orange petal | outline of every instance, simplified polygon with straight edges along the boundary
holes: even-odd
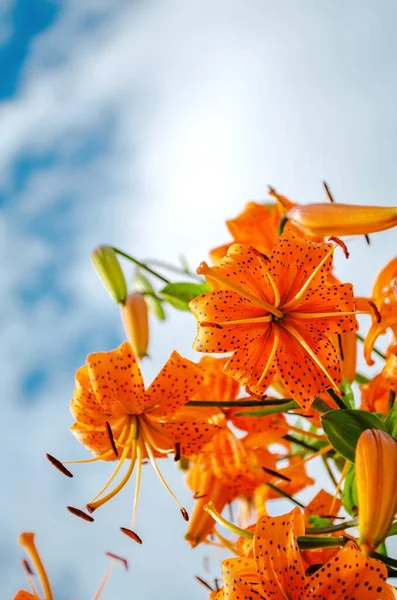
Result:
[[[287,230],[282,235],[273,249],[268,266],[270,272],[279,288],[281,301],[280,307],[292,301],[312,276],[310,283],[305,291],[304,298],[309,300],[312,290],[325,286],[332,266],[332,254],[333,244],[323,243],[318,244],[304,239]],[[313,275],[317,268],[319,270]]]
[[[277,240],[277,228],[274,215],[267,206],[252,202],[246,204],[244,212],[234,219],[226,221],[227,226],[232,236],[237,242],[249,244],[253,246],[259,251],[268,254]]]
[[[81,422],[75,422],[70,428],[70,430],[79,442],[83,444],[88,450],[94,453],[94,455],[101,455],[108,451],[113,449],[109,437],[106,426],[93,426],[87,425]],[[117,446],[116,438],[120,435],[121,431],[120,425],[116,427],[112,427],[112,431],[116,445]],[[106,459],[111,461],[116,460],[117,456],[113,453]]]
[[[38,596],[34,595],[29,592],[23,590],[19,590],[14,597],[13,600],[40,600],[40,598]]]
[[[295,337],[280,327],[280,343],[277,355],[277,364],[282,381],[290,395],[305,409],[309,409],[316,396],[333,386],[329,379]],[[340,385],[342,380],[338,354],[330,340],[320,334],[310,333],[301,329],[300,333],[336,384]]]
[[[258,600],[263,600],[260,588],[254,560],[249,558],[236,558],[226,560],[222,562],[222,574],[224,586],[223,592],[225,600],[246,600],[250,598]],[[283,596],[273,596],[271,600],[284,600]]]
[[[337,515],[340,509],[342,503],[339,498],[335,499],[331,494],[322,489],[316,495],[306,507],[304,512],[305,516],[305,522],[308,527],[309,525],[309,516],[314,515],[322,517],[330,518],[330,511],[332,506],[332,515],[335,516]]]
[[[308,588],[304,599],[311,600],[329,596],[329,590],[337,590],[336,594],[332,596],[336,600],[341,600],[345,598],[356,598],[362,600],[391,600],[395,598],[391,587],[386,583],[387,573],[386,566],[378,560],[365,558],[353,542],[348,542],[335,558],[321,568],[310,578]]]
[[[212,400],[227,401],[234,400],[238,395],[240,390],[240,386],[233,378],[228,376],[223,370],[228,358],[217,358],[210,356],[203,356],[200,360],[198,366],[203,370],[204,380],[197,393],[190,399],[195,400]]]
[[[181,454],[188,457],[201,451],[204,445],[210,441],[217,432],[221,430],[219,426],[199,421],[181,421],[177,422],[167,422],[161,425],[166,433],[172,440],[174,444],[179,443]]]
[[[397,277],[397,257],[393,259],[381,270],[376,279],[376,281],[372,291],[372,295],[374,299],[375,303],[383,299],[385,295],[387,296],[392,293],[392,284],[393,280]]]
[[[303,516],[299,509],[295,508],[290,513],[277,517],[264,516],[260,517],[255,528],[254,543],[254,553],[258,574],[265,597],[273,598],[276,591],[281,593],[280,598],[307,598],[304,594],[305,588],[305,574],[296,538],[304,534],[305,529]]]
[[[146,393],[146,407],[154,406],[149,413],[151,417],[170,417],[189,401],[199,388],[203,380],[203,376],[202,372],[197,365],[179,355],[175,350],[150,386]]]
[[[251,412],[257,410],[255,407],[251,408],[239,408],[229,409],[228,418],[232,421],[233,425],[239,429],[249,433],[269,433],[274,440],[285,435],[290,430],[283,414],[270,415],[266,417],[234,416],[240,412]]]
[[[91,386],[97,401],[105,410],[109,408],[118,412],[128,412],[132,414],[141,414],[145,407],[143,395],[144,387],[142,376],[131,346],[128,342],[124,342],[120,347],[113,351],[90,354],[87,358],[87,365]]]

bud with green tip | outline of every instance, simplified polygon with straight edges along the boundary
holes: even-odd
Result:
[[[117,257],[117,255],[113,248],[109,246],[99,246],[91,253],[91,261],[97,273],[106,289],[113,299],[118,303],[124,304],[127,296],[127,286],[125,278]]]

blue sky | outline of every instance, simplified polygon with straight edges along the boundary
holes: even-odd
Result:
[[[23,581],[16,538],[21,529],[34,529],[61,600],[90,598],[105,567],[104,550],[112,550],[130,559],[131,573],[115,572],[106,597],[124,600],[127,585],[133,599],[154,600],[167,588],[167,598],[205,598],[205,591],[194,583],[193,574],[203,574],[203,550],[190,551],[183,541],[184,523],[151,472],[144,472],[139,531],[146,543],[139,548],[118,534],[119,514],[130,515],[132,499],[127,492],[103,509],[92,527],[74,519],[64,511],[65,504],[82,504],[100,487],[108,472],[104,465],[76,468],[73,483],[65,480],[48,466],[43,456],[48,451],[64,459],[83,457],[84,452],[67,430],[71,422],[68,407],[75,372],[89,352],[113,348],[124,339],[117,310],[99,284],[89,264],[89,252],[99,243],[114,243],[139,257],[158,257],[175,262],[183,252],[193,265],[206,258],[208,249],[229,239],[223,222],[240,212],[246,199],[265,199],[267,183],[303,203],[324,200],[321,181],[326,178],[339,202],[396,204],[394,173],[397,139],[395,40],[396,7],[395,2],[292,0],[279,4],[265,0],[128,2],[122,0],[4,1],[0,9],[0,152],[1,360],[4,429],[1,441],[3,478],[0,505],[4,521],[0,543],[0,597],[8,598]],[[374,236],[370,249],[360,239],[351,243],[351,261],[337,263],[340,278],[352,278],[360,294],[368,293],[377,270],[394,255],[395,232]],[[167,324],[153,324],[152,360],[143,367],[148,382],[175,348],[190,358],[195,323],[185,314],[171,314]],[[192,502],[173,464],[163,468],[184,502]]]

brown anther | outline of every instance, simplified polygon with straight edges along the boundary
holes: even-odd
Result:
[[[67,510],[72,514],[88,522],[93,522],[94,518],[89,515],[88,515],[83,511],[79,509],[72,506],[67,506]]]
[[[189,516],[187,511],[183,506],[180,510],[183,518],[185,521],[189,521]]]
[[[341,247],[345,255],[346,259],[348,259],[350,254],[345,243],[339,238],[335,236],[331,236],[328,241],[332,241],[336,243],[337,245]]]
[[[114,439],[112,430],[110,425],[109,422],[106,421],[106,427],[109,439],[113,450],[116,456],[117,458],[118,456],[118,452]]]
[[[204,580],[200,577],[196,575],[195,578],[195,579],[209,590],[212,592],[213,591],[214,591],[212,587]]]
[[[124,558],[111,552],[105,552],[105,555],[111,558],[119,561],[123,564],[126,571],[128,570],[128,561]]]
[[[29,563],[26,559],[22,559],[22,564],[27,574],[33,576],[34,574],[34,572],[31,567]]]
[[[262,394],[260,394],[253,392],[246,387],[245,390],[246,393],[254,399],[257,400],[263,400],[266,396]]]
[[[90,504],[87,504],[86,507],[87,511],[92,514],[96,509],[96,507]]]
[[[368,301],[368,303],[372,311],[377,323],[379,323],[382,321],[382,317],[375,303],[371,301]]]
[[[202,321],[204,322],[199,322],[199,325],[202,327],[207,327],[219,329],[222,329],[222,326],[219,324],[210,322]]]
[[[325,181],[323,181],[323,185],[325,189],[327,196],[331,203],[335,203],[334,197],[333,196],[328,185]]]
[[[340,351],[341,360],[344,360],[344,355],[342,341],[341,334],[338,333],[337,335],[339,351]]]
[[[364,234],[365,239],[368,246],[371,244],[370,238],[368,234]]]
[[[124,527],[120,527],[120,530],[128,537],[132,539],[137,543],[141,545],[143,543],[141,538],[133,531],[129,529]]]
[[[291,482],[291,479],[288,477],[276,471],[263,466],[262,465],[262,470],[267,473],[285,481],[290,482]]]
[[[46,456],[50,463],[56,468],[63,474],[68,477],[72,478],[73,474],[57,459],[53,456],[47,453]]]
[[[174,461],[176,462],[180,460],[181,458],[180,444],[181,443],[177,442],[175,444],[175,450]]]
[[[203,498],[207,496],[207,494],[200,494],[199,492],[195,492],[193,496],[194,501],[195,500]]]

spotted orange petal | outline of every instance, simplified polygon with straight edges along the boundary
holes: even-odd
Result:
[[[189,421],[168,422],[163,423],[162,427],[166,433],[172,440],[174,444],[179,443],[180,445],[180,453],[185,456],[190,456],[199,452],[214,436],[217,432],[221,430],[220,426],[199,421]]]
[[[309,527],[309,521],[308,517],[311,515],[316,515],[322,517],[330,518],[331,514],[330,512],[332,506],[332,516],[336,516],[340,509],[342,503],[339,498],[334,499],[334,496],[322,489],[316,495],[306,507],[304,512],[305,514],[305,522]]]
[[[223,591],[223,598],[226,600],[246,600],[250,598],[253,600],[263,600],[260,588],[254,560],[247,558],[237,558],[235,559],[229,559],[222,562],[222,574],[224,586]],[[274,596],[271,600],[284,600],[283,596]]]
[[[276,221],[273,212],[267,206],[252,202],[246,203],[245,210],[237,218],[226,221],[227,226],[231,234],[235,240],[241,243],[247,243],[253,246],[261,252],[269,253],[277,240],[277,230]]]
[[[305,599],[310,600],[317,600],[329,596],[329,591],[333,590],[332,598],[339,600],[347,598],[356,598],[360,600],[391,600],[395,598],[392,588],[386,583],[387,573],[386,567],[382,562],[367,558],[358,550],[354,542],[348,542],[334,559],[327,563],[310,578]]]
[[[277,517],[264,516],[260,517],[255,528],[254,543],[254,553],[258,574],[265,598],[269,595],[273,599],[276,590],[282,593],[281,598],[301,598],[305,589],[305,574],[297,543],[296,537],[303,535],[305,530],[303,516],[299,509],[295,508],[290,513]]]
[[[120,347],[109,352],[102,352],[90,354],[87,358],[87,368],[91,386],[97,402],[106,410],[111,408],[114,415],[117,410],[122,414],[126,412],[133,414],[141,414],[145,408],[144,399],[144,384],[140,370],[131,346],[128,342],[124,342]]]
[[[198,390],[203,380],[203,376],[202,372],[197,365],[179,355],[175,350],[146,392],[146,407],[153,407],[148,414],[152,417],[170,417],[186,404]]]

